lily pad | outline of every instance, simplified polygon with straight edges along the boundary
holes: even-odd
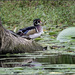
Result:
[[[43,38],[35,38],[35,41],[39,41],[44,39]]]
[[[66,29],[65,29],[58,34],[57,39],[58,40],[61,42],[67,42],[72,40],[75,39],[75,38],[72,37],[75,37],[75,27],[70,27]]]

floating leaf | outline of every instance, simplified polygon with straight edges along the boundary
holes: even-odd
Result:
[[[43,40],[43,38],[35,38],[35,41]]]
[[[55,32],[49,32],[49,35],[53,35],[57,33]]]
[[[75,37],[75,27],[70,27],[66,29],[65,29],[58,34],[57,39],[58,40],[61,42],[67,42],[75,38],[72,37]]]
[[[54,75],[59,74],[57,75],[63,74],[65,73],[59,72],[51,72],[48,74],[53,74]]]

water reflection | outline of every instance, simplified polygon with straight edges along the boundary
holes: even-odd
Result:
[[[43,65],[47,64],[45,65],[58,64],[75,64],[75,56],[73,55],[41,55],[43,56],[38,55],[34,54],[36,55],[29,55],[25,56],[23,55],[24,56],[20,55],[22,56],[16,55],[18,56],[14,55],[16,56],[13,55],[9,56],[3,55],[1,56],[0,54],[0,67],[11,67],[24,66],[36,66],[36,65],[39,66]],[[41,64],[39,64],[37,65],[37,62]],[[34,63],[35,63],[35,64],[34,65]]]
[[[46,54],[48,53],[44,54],[39,54],[39,52],[37,53],[26,54],[22,54],[10,55],[12,54],[8,55],[0,55],[0,67],[5,68],[3,69],[7,68],[5,69],[9,68],[22,67],[18,69],[22,69],[18,71],[13,69],[13,74],[17,73],[15,74],[17,74],[21,72],[22,74],[24,70],[25,73],[25,71],[30,69],[31,73],[32,71],[33,70],[37,72],[37,70],[50,74],[54,74],[52,73],[59,75],[59,73],[62,73],[60,75],[74,75],[75,69],[75,64],[74,66],[75,62],[75,56],[73,55],[67,55],[63,54],[65,55],[60,55],[56,53],[48,54],[50,53]],[[10,69],[8,69],[12,72],[12,68],[11,71]],[[64,72],[66,73],[63,73]]]
[[[73,55],[59,55],[57,56],[47,56],[44,58],[36,58],[35,60],[39,62],[44,62],[50,64],[75,64],[75,56]]]

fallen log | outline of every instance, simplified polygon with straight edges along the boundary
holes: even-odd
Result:
[[[43,47],[39,45],[39,44],[34,41],[30,40],[28,40],[19,36],[16,36],[10,33],[10,31],[6,29],[2,26],[1,19],[0,20],[0,54],[13,53],[17,53],[30,52],[41,50],[43,50]]]

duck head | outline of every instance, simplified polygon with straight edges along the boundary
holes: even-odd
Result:
[[[33,21],[33,25],[36,26],[42,23],[40,19],[34,19]]]

